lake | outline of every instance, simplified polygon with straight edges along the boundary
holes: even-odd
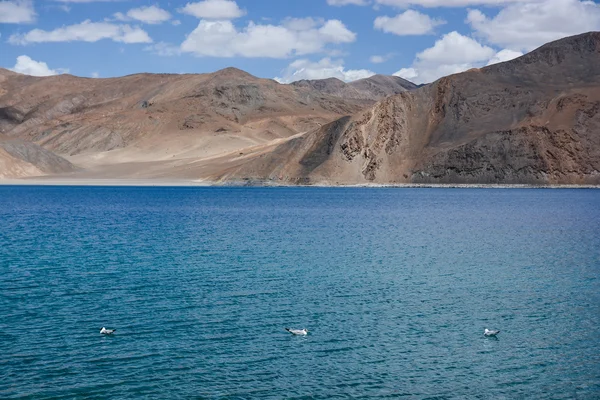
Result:
[[[432,399],[477,398],[600,399],[600,191],[592,189],[255,188],[60,187],[0,186],[0,398],[60,399],[92,397],[112,398],[385,398]],[[292,336],[285,327],[310,329],[306,337]],[[501,329],[497,339],[483,337],[484,328]],[[99,335],[103,326],[118,329],[113,336]]]

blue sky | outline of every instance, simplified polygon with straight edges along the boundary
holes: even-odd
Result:
[[[378,73],[398,75],[419,83],[432,81],[445,75],[514,58],[549,41],[570,35],[600,29],[600,4],[587,0],[238,0],[175,1],[65,0],[0,0],[0,66],[24,73],[41,76],[67,72],[78,76],[111,77],[142,72],[167,73],[197,73],[210,72],[229,66],[240,68],[260,77],[275,78],[283,82],[306,78],[315,79],[333,76],[348,81]]]

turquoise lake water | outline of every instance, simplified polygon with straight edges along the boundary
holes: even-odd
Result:
[[[600,190],[489,189],[194,188],[28,187],[0,187],[0,398],[157,398],[283,398],[532,399],[600,399]],[[284,328],[309,328],[308,337],[292,337]],[[501,329],[497,339],[482,337],[484,328]],[[111,338],[98,334],[102,326],[118,329]]]

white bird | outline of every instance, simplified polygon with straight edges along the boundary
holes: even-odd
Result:
[[[490,330],[486,328],[484,330],[484,336],[491,337],[497,337],[495,336],[501,332],[498,330]]]
[[[297,329],[285,328],[285,330],[293,334],[294,335],[306,336],[308,334],[308,330],[306,328],[299,330],[301,329]]]
[[[114,333],[117,330],[115,329],[107,329],[104,327],[102,327],[100,331],[100,334],[106,335],[110,335]]]

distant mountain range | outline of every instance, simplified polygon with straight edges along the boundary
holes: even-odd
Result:
[[[0,178],[17,178],[43,175],[64,178],[157,178],[276,184],[451,183],[600,184],[600,33],[593,32],[554,41],[518,59],[446,77],[421,87],[398,77],[379,75],[349,83],[334,79],[298,81],[288,85],[255,77],[234,68],[198,75],[141,74],[109,79],[89,79],[65,75],[37,78],[0,69]]]

